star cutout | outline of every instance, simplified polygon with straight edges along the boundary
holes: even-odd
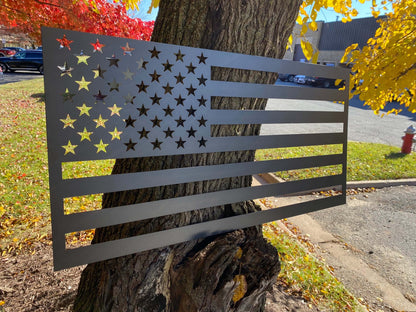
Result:
[[[144,116],[149,116],[147,115],[147,111],[150,110],[144,106],[144,105],[143,103],[141,108],[137,108],[137,109],[139,112],[139,116],[146,115]]]
[[[131,138],[130,137],[129,142],[123,144],[127,146],[126,152],[127,150],[128,152],[131,148],[134,152],[135,148],[135,144],[136,146],[137,142],[132,142]]]
[[[157,148],[161,149],[161,147],[160,147],[163,142],[162,141],[158,141],[158,139],[157,139],[153,142],[150,143],[153,145],[153,150]]]
[[[100,114],[98,119],[93,119],[93,120],[96,124],[96,128],[99,128],[100,126],[104,128],[105,128],[105,122],[109,121],[107,120],[109,119],[103,119],[101,115],[102,114]]]
[[[174,76],[177,80],[176,83],[178,84],[180,83],[184,84],[184,79],[185,77],[181,75],[181,73],[178,74],[180,75]]]
[[[97,149],[97,153],[99,153],[100,151],[104,151],[102,152],[106,153],[106,147],[110,144],[104,144],[102,140],[101,139],[99,144],[94,144],[94,145]]]
[[[151,54],[151,58],[156,57],[158,59],[159,57],[159,53],[162,51],[158,51],[155,46],[154,46],[153,50],[148,50]]]
[[[155,69],[153,74],[150,74],[148,75],[152,77],[152,81],[151,82],[155,81],[159,82],[159,77],[162,75],[158,74],[157,73]]]
[[[94,48],[93,52],[99,51],[99,52],[103,53],[102,51],[102,47],[106,46],[105,45],[100,43],[98,38],[97,37],[96,43],[90,43],[93,47]]]
[[[187,108],[188,113],[188,117],[192,116],[196,116],[195,115],[196,110],[191,106],[188,110]]]
[[[199,141],[198,139],[199,145],[199,147],[203,147],[202,146],[206,147],[206,144],[207,140],[206,140],[202,137]]]
[[[61,77],[65,75],[69,75],[67,76],[72,77],[71,71],[75,69],[73,68],[68,66],[67,61],[66,63],[65,61],[63,66],[57,66],[58,68],[61,72]]]
[[[174,141],[178,144],[177,145],[178,150],[180,147],[184,148],[184,143],[187,141],[183,141],[181,137],[180,137],[179,141]]]
[[[185,88],[188,90],[188,95],[195,95],[196,88],[193,88],[192,83],[189,88]]]
[[[133,96],[129,93],[126,95],[122,97],[125,99],[125,104],[131,103],[129,104],[134,104],[133,101],[136,97],[137,96]]]
[[[123,55],[128,55],[132,56],[132,51],[133,51],[136,49],[134,48],[129,47],[129,45],[127,41],[126,46],[120,48],[124,49],[123,50]]]
[[[157,118],[159,117],[155,116],[156,117],[152,120],[151,120],[153,124],[152,128],[153,126],[153,128],[157,126],[158,127],[160,127],[160,122],[163,121]]]
[[[175,120],[177,123],[177,127],[181,126],[184,127],[184,122],[187,120],[183,120],[181,116],[180,115],[179,119]]]
[[[56,39],[60,44],[60,48],[62,48],[67,47],[69,51],[70,49],[71,51],[70,47],[70,44],[74,41],[72,40],[67,39],[65,33],[62,38],[63,39]]]
[[[207,106],[205,105],[207,100],[208,99],[204,99],[204,98],[202,95],[200,99],[198,99],[199,103],[199,106]]]
[[[88,61],[87,63],[88,58],[90,58],[90,56],[86,55],[85,56],[81,50],[81,53],[79,55],[75,55],[77,58],[78,59],[77,64],[86,63],[84,64],[88,65]]]
[[[168,82],[166,86],[161,86],[164,88],[165,92],[164,94],[168,94],[166,93],[172,94],[172,89],[174,88],[170,86]]]
[[[199,80],[199,85],[203,85],[206,86],[206,81],[209,79],[205,78],[204,77],[202,74],[200,78],[196,78]]]
[[[148,133],[151,131],[145,131],[147,130],[143,127],[141,131],[137,131],[140,135],[140,139],[144,138],[148,138]]]
[[[67,87],[65,91],[62,95],[64,99],[64,101],[68,101],[71,100],[72,102],[72,98],[76,95],[71,93],[70,92]]]
[[[119,59],[115,57],[115,54],[113,54],[112,57],[107,57],[105,58],[109,61],[109,65],[110,67],[114,65],[114,66],[118,67],[118,65]]]
[[[172,71],[171,69],[173,65],[172,63],[171,65],[167,59],[166,63],[161,64],[164,66],[164,71],[170,70],[168,71],[172,72]]]
[[[134,123],[136,120],[137,119],[132,119],[130,115],[129,116],[128,118],[124,120],[126,124],[125,127],[128,128],[126,127],[130,126],[134,128]]]
[[[82,78],[80,81],[75,81],[78,85],[79,83],[79,87],[78,91],[82,90],[83,89],[87,89],[85,90],[89,91],[88,86],[91,82],[90,81],[86,81],[83,75]]]
[[[131,72],[128,68],[125,72],[122,72],[124,76],[125,81],[126,80],[129,79],[127,80],[132,80],[132,78],[134,74],[135,73]]]
[[[108,107],[108,108],[111,112],[111,115],[110,116],[116,115],[120,116],[120,113],[119,113],[122,108],[117,106],[115,103],[112,107]]]
[[[161,97],[158,97],[156,93],[155,94],[153,97],[149,97],[152,99],[152,105],[156,104],[160,105],[160,103]]]
[[[194,73],[195,75],[195,71],[193,71],[197,68],[191,64],[193,63],[191,61],[190,65],[186,66],[188,70],[188,73]]]
[[[148,64],[148,62],[143,60],[143,58],[142,58],[138,61],[135,62],[138,64],[138,70],[140,70],[142,68],[146,70],[146,64]]]
[[[180,94],[178,98],[175,98],[175,99],[177,102],[177,106],[181,105],[184,106],[184,102],[185,98],[182,98]]]
[[[114,90],[119,91],[119,83],[117,83],[117,80],[116,82],[115,77],[112,82],[108,83],[107,83],[110,87],[110,92]]]
[[[176,59],[176,61],[182,61],[183,63],[183,58],[185,55],[181,53],[180,49],[178,52],[179,53],[175,53]]]
[[[163,131],[165,134],[165,138],[171,137],[172,138],[173,138],[172,134],[175,132],[169,128],[171,127],[168,127],[168,129]]]
[[[92,132],[88,132],[86,128],[84,126],[84,128],[83,132],[77,132],[81,137],[80,141],[86,140],[91,141],[90,136],[94,133]]]
[[[143,92],[147,92],[146,90],[148,86],[147,84],[146,86],[142,80],[141,84],[137,85],[136,85],[139,89],[138,93],[139,91],[139,93],[143,91]]]
[[[97,77],[104,78],[103,73],[104,75],[104,72],[108,71],[106,70],[101,69],[100,65],[98,63],[97,68],[97,69],[92,70],[94,73],[94,79],[99,78]]]
[[[122,131],[118,131],[116,127],[115,126],[114,131],[108,133],[112,135],[112,139],[111,140],[117,139],[119,140],[121,139],[120,136],[123,132]]]
[[[168,115],[172,116],[172,111],[173,113],[174,109],[170,108],[169,104],[168,107],[162,110],[166,111],[165,112],[165,116],[169,116]]]
[[[76,108],[80,110],[80,115],[78,116],[82,116],[84,114],[88,116],[90,116],[89,111],[90,110],[93,108],[91,107],[86,106],[86,105],[84,102],[83,105]]]
[[[71,153],[75,155],[75,150],[74,152],[75,148],[79,145],[73,145],[69,140],[68,143],[69,144],[62,146],[65,150],[65,154],[63,155],[68,155],[66,154]]]
[[[199,127],[203,126],[206,127],[206,123],[207,121],[202,115],[201,119],[198,120],[199,124]]]
[[[200,56],[196,56],[199,58],[199,64],[203,63],[206,64],[205,60],[208,58],[204,56],[202,52]]]
[[[99,90],[98,94],[94,95],[93,95],[96,99],[96,101],[104,101],[104,98],[108,96],[107,95],[103,95],[100,90]]]
[[[193,137],[195,137],[195,133],[198,132],[191,127],[188,131],[187,129],[186,132],[188,132],[188,138],[192,136]]]
[[[74,129],[74,125],[72,124],[77,120],[75,119],[71,119],[70,115],[68,113],[66,119],[60,119],[60,121],[64,123],[64,127],[62,128],[64,129],[68,127],[69,127]]]

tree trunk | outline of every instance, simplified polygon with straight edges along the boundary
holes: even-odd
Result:
[[[277,251],[263,239],[261,226],[236,231],[226,234],[132,255],[88,265],[83,271],[73,311],[137,311],[144,312],[163,311],[170,312],[225,311],[264,311],[265,290],[274,283],[280,268]],[[161,0],[152,40],[154,41],[247,54],[281,58],[284,54],[287,40],[291,32],[302,0],[271,0],[267,1],[249,0]],[[233,204],[105,228],[97,229],[93,243],[137,235],[254,211],[258,209],[251,201]],[[240,177],[168,186],[107,194],[103,195],[103,208],[234,188],[251,186],[251,176]],[[183,167],[249,161],[254,160],[254,152],[250,151],[117,160],[113,174]],[[276,80],[276,75],[270,73],[223,69],[213,69],[212,78],[219,80],[272,83]],[[264,109],[266,101],[261,99],[215,99],[211,102],[213,108]],[[212,131],[214,136],[233,135],[258,135],[260,126],[252,125],[237,126],[216,126]],[[236,279],[245,278],[246,285],[238,293]]]

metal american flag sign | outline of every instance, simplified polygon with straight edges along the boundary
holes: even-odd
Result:
[[[55,270],[104,260],[264,223],[345,203],[348,88],[348,70],[261,57],[84,33],[43,27],[43,40],[50,192]],[[189,225],[163,231],[74,248],[66,248],[65,234],[131,222],[264,197],[284,195],[331,186],[342,186],[340,195],[257,212]],[[168,155],[239,151],[330,144],[339,144],[343,149],[336,154],[251,162],[181,168],[116,175],[64,178],[63,165],[80,162]],[[64,202],[67,198],[184,183],[294,169],[326,166],[341,165],[339,174],[288,182],[218,191],[118,207],[71,213],[65,212]],[[211,67],[219,67],[280,73],[292,73],[343,80],[346,84],[344,90],[261,84],[211,80]],[[224,110],[211,108],[211,97],[228,97],[336,101],[345,103],[340,111],[265,110]],[[211,136],[211,126],[216,125],[255,124],[340,124],[343,128],[339,132],[218,137]]]

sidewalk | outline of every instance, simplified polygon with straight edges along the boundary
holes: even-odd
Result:
[[[416,198],[416,188],[412,186],[396,186],[402,183],[416,186],[416,179],[396,181],[380,181],[376,183],[369,181],[348,184],[353,188],[390,187],[369,193],[364,193],[353,196],[348,196],[347,204],[311,213],[289,218],[289,222],[297,226],[302,233],[308,236],[311,242],[316,245],[320,256],[324,257],[329,265],[335,268],[335,274],[352,293],[358,298],[363,298],[373,311],[416,311],[416,238],[416,216],[414,206]],[[298,194],[294,196],[273,197],[268,200],[274,207],[286,206],[297,202],[314,199],[318,195],[306,194]],[[268,183],[258,177],[254,183]],[[279,224],[284,227],[283,223]]]

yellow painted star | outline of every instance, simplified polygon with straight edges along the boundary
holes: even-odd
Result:
[[[135,73],[131,72],[128,68],[124,73],[123,71],[124,78],[125,80],[130,79],[128,80],[132,80],[132,78],[134,74]]]
[[[117,130],[116,126],[114,129],[114,131],[110,132],[108,132],[112,135],[112,139],[111,140],[117,139],[119,140],[121,139],[120,136],[123,132]]]
[[[96,122],[96,128],[100,127],[100,126],[104,128],[105,128],[105,122],[109,121],[107,120],[109,119],[103,119],[101,115],[102,114],[100,114],[98,119],[93,119],[94,122]]]
[[[80,110],[80,116],[83,116],[81,115],[86,114],[88,116],[90,116],[89,111],[89,110],[93,108],[91,107],[86,106],[86,105],[84,102],[83,105],[76,108]]]
[[[65,150],[65,154],[63,155],[68,155],[66,154],[71,153],[75,155],[75,150],[74,152],[75,148],[79,145],[73,145],[69,140],[68,143],[69,144],[62,146]]]
[[[86,81],[83,75],[82,78],[80,81],[75,81],[78,85],[79,83],[79,87],[78,91],[80,91],[82,89],[87,89],[85,90],[89,91],[88,86],[91,82],[90,81]]]
[[[118,105],[114,104],[113,107],[108,107],[108,108],[111,112],[111,116],[116,115],[120,116],[120,113],[119,113],[122,108],[117,106]]]
[[[90,135],[94,133],[92,132],[88,132],[86,128],[84,126],[84,128],[83,132],[77,132],[81,137],[81,141],[85,140],[85,139],[89,141],[91,141],[90,136]]]
[[[110,144],[104,144],[102,140],[101,139],[99,144],[94,144],[95,147],[97,147],[97,152],[98,154],[101,150],[102,151],[106,153],[106,147]]]
[[[89,56],[82,54],[80,55],[76,55],[76,56],[78,60],[77,64],[84,63],[87,65],[88,65],[87,61],[90,56]]]
[[[66,119],[60,119],[60,121],[64,123],[64,127],[63,127],[64,129],[68,127],[70,127],[74,129],[73,123],[77,120],[75,119],[71,119],[70,115],[68,113]]]

